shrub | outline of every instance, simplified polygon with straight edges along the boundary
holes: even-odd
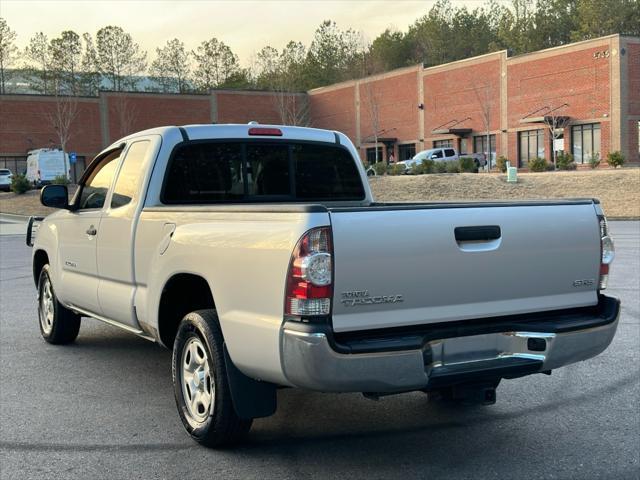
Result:
[[[601,162],[599,152],[598,154],[597,152],[593,154],[589,160],[589,164],[592,169],[598,168]]]
[[[607,163],[615,168],[622,166],[625,162],[625,158],[623,154],[619,151],[614,151],[616,152],[610,152],[607,156]]]
[[[460,165],[458,161],[449,161],[445,162],[441,162],[445,164],[446,172],[449,173],[460,173],[461,169],[460,170]]]
[[[507,169],[507,162],[509,161],[506,157],[502,156],[499,156],[496,160],[496,166],[499,170],[500,172],[505,173],[506,173]]]
[[[447,166],[446,162],[434,162],[433,168],[433,172],[436,173],[446,173],[447,171]]]
[[[475,159],[468,157],[461,157],[458,162],[459,164],[459,168],[460,172],[474,173],[478,173],[478,168],[475,163]]]
[[[389,166],[388,170],[388,174],[393,175],[401,175],[405,173],[406,171],[405,167],[403,165],[393,164]]]
[[[11,189],[14,193],[19,194],[23,194],[31,188],[31,184],[24,174],[17,174],[13,176],[11,184]]]
[[[556,167],[560,170],[575,170],[577,167],[574,161],[572,153],[558,153],[556,159]]]
[[[435,162],[432,160],[426,159],[419,163],[415,164],[410,170],[409,173],[414,175],[421,174],[429,174],[434,173],[435,169]]]
[[[70,181],[66,175],[57,175],[51,182],[52,184],[65,185],[69,185]]]
[[[376,173],[376,175],[384,175],[386,172],[386,166],[384,162],[378,162],[372,165],[372,166]]]
[[[546,160],[546,159],[538,157],[531,159],[528,162],[528,167],[531,172],[543,172],[547,170],[548,168],[548,164]]]

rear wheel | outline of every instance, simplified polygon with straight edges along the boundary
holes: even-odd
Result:
[[[45,265],[42,269],[39,277],[38,288],[38,311],[40,332],[44,340],[52,344],[67,344],[73,342],[77,337],[79,332],[81,317],[63,306],[57,299],[49,274],[49,265]]]
[[[174,342],[172,364],[172,371],[175,399],[180,417],[189,435],[198,442],[209,447],[221,447],[236,443],[245,436],[251,427],[253,421],[239,418],[233,406],[228,380],[224,355],[222,335],[215,310],[201,310],[187,314],[181,322]]]

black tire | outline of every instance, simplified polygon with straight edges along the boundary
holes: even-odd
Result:
[[[197,442],[208,447],[223,447],[237,443],[249,432],[253,420],[242,419],[237,415],[233,405],[227,374],[223,345],[223,338],[215,310],[199,310],[186,315],[181,322],[174,342],[172,360],[172,375],[174,387],[174,393],[179,415],[188,434]],[[207,381],[213,386],[213,392],[209,386],[209,393],[212,397],[207,411],[200,413],[205,418],[197,418],[192,414],[193,406],[189,407],[185,398],[191,398],[191,389],[185,384],[183,372],[188,359],[188,349],[190,345],[201,346],[206,350],[206,362],[208,366],[208,374],[213,373],[213,377],[205,377],[203,394],[206,394]]]
[[[73,342],[77,337],[80,329],[81,317],[63,306],[58,300],[55,294],[49,273],[49,265],[47,264],[41,270],[38,283],[38,314],[40,331],[44,340],[52,344],[68,344]]]

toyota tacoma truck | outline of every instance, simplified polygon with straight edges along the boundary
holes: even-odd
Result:
[[[30,220],[26,242],[33,247],[33,277],[37,287],[39,327],[44,340],[53,344],[68,344],[77,338],[82,316],[97,319],[172,349],[172,373],[177,411],[189,435],[204,446],[220,446],[236,442],[249,431],[253,419],[274,414],[278,389],[292,387],[321,392],[360,392],[371,398],[417,390],[451,401],[493,403],[498,382],[554,369],[599,355],[611,342],[616,330],[620,307],[618,299],[603,295],[614,250],[600,203],[593,199],[507,202],[375,203],[355,147],[343,133],[318,129],[250,124],[246,125],[200,125],[158,128],[130,135],[101,152],[86,170],[71,201],[65,185],[47,185],[40,194],[43,205],[60,209],[42,220]]]

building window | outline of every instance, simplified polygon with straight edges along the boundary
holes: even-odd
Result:
[[[368,165],[372,165],[376,163],[376,148],[372,147],[366,149],[366,160]],[[381,147],[377,147],[377,161],[379,162],[383,161],[383,148]]]
[[[523,131],[518,133],[519,143],[518,155],[519,167],[526,167],[529,160],[536,158],[545,158],[544,133],[544,129],[537,130]]]
[[[445,140],[439,140],[433,141],[433,147],[436,148],[444,148],[451,147],[453,146],[452,139],[447,139]]]
[[[487,151],[487,138],[486,134],[481,136],[473,136],[474,146],[474,153],[481,153],[486,155]],[[493,164],[495,164],[496,154],[496,135],[494,134],[489,136],[490,140],[491,152],[491,160]]]
[[[402,161],[410,159],[414,157],[416,153],[416,144],[402,144],[398,146],[398,161]]]
[[[586,124],[584,125],[576,125],[572,126],[572,152],[575,163],[586,163],[597,155],[598,157],[600,156],[601,134],[600,124]]]

